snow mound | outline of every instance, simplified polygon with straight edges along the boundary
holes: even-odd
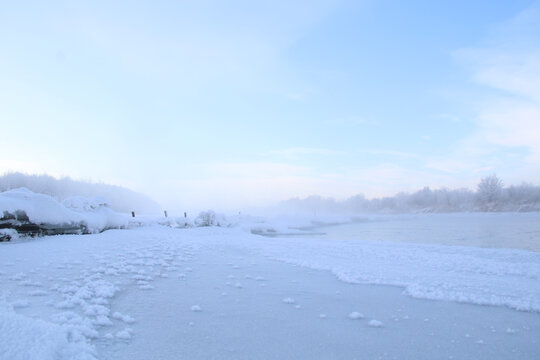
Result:
[[[127,226],[129,219],[125,216],[115,212],[110,208],[106,199],[98,197],[97,198],[71,197],[60,203],[50,196],[43,194],[35,193],[25,188],[20,188],[0,193],[0,215],[8,213],[13,214],[24,212],[28,218],[30,222],[40,225],[65,226],[65,225],[76,226],[81,226],[85,231],[83,232],[97,233],[110,228],[122,228]]]
[[[384,327],[384,323],[378,320],[370,320],[368,324],[371,327],[380,328]]]
[[[82,215],[67,208],[51,197],[44,194],[35,193],[25,188],[20,188],[0,193],[0,213],[6,212],[13,213],[20,211],[24,211],[31,221],[38,224],[50,223],[51,224],[74,224],[79,223],[84,220]]]
[[[352,312],[348,315],[349,319],[354,320],[363,319],[364,317],[365,316],[361,313],[357,312]]]

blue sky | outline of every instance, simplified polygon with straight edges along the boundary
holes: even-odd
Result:
[[[146,193],[170,208],[204,207],[227,208],[262,205],[293,197],[315,194],[343,198],[360,193],[372,197],[429,187],[474,187],[481,177],[495,172],[507,183],[540,182],[540,3],[531,1],[321,1],[20,1],[3,4],[0,13],[0,37],[2,45],[0,60],[0,170],[66,176],[121,185]]]

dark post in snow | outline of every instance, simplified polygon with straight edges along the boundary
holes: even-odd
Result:
[[[131,214],[134,219],[135,216],[135,212],[133,211],[132,210]]]
[[[187,212],[184,212],[184,218],[187,219]],[[185,220],[185,227],[187,227],[187,220]]]
[[[167,212],[168,211],[164,210],[164,215],[167,219],[168,215]]]

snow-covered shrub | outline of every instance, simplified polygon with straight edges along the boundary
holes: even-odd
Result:
[[[217,214],[212,210],[207,210],[209,211],[204,211],[200,213],[194,221],[194,225],[199,227],[214,226],[226,226],[228,227],[232,225],[227,220],[223,214]]]
[[[204,211],[199,213],[198,217],[195,220],[195,224],[202,227],[205,226],[213,226],[217,225],[216,220],[216,215],[214,211],[210,210],[206,211]]]

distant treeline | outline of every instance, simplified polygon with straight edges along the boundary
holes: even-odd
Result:
[[[10,173],[0,176],[0,192],[23,187],[27,188],[33,192],[47,194],[60,201],[72,196],[96,197],[97,196],[104,197],[110,202],[112,209],[118,212],[129,213],[133,211],[144,214],[160,213],[161,209],[160,205],[145,195],[138,193],[123,187],[98,183],[93,183],[73,180],[67,177],[59,179],[46,175],[28,175],[20,173]]]
[[[493,211],[540,211],[540,187],[526,183],[504,187],[501,180],[494,174],[481,179],[475,191],[467,189],[439,189],[433,190],[428,187],[413,193],[399,193],[394,196],[367,200],[364,195],[356,195],[342,201],[338,201],[332,198],[325,198],[318,196],[313,196],[303,199],[294,198],[280,204],[279,209],[287,211],[313,213],[352,213],[371,212],[394,213],[419,212],[438,212]]]

